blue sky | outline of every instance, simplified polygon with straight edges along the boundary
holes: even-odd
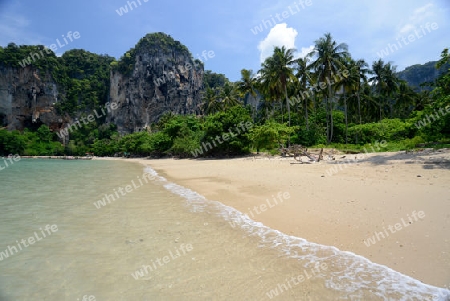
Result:
[[[63,43],[62,35],[66,36],[69,31],[78,31],[81,36],[56,51],[61,54],[66,50],[80,48],[99,54],[107,54],[118,58],[137,43],[140,38],[151,32],[165,32],[188,47],[195,58],[204,51],[214,51],[215,56],[205,61],[205,68],[224,74],[233,81],[239,79],[241,68],[259,70],[262,59],[271,53],[274,45],[299,49],[297,55],[302,56],[325,32],[330,32],[336,41],[347,43],[351,54],[356,59],[362,58],[371,64],[380,57],[381,49],[385,50],[384,61],[393,61],[399,71],[410,65],[439,59],[441,51],[446,47],[450,47],[450,0],[444,0],[308,0],[228,0],[215,2],[203,0],[166,0],[162,1],[148,0],[134,0],[136,6],[131,11],[127,0],[47,0],[43,1],[27,0],[0,0],[0,46],[6,46],[10,41],[19,44],[42,44],[48,46],[58,39]],[[121,16],[115,11],[126,6],[129,11]]]

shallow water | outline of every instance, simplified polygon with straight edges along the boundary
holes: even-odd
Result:
[[[450,299],[450,292],[428,285],[348,252],[342,252],[335,248],[311,243],[296,237],[288,236],[253,221],[234,209],[204,198],[196,193],[166,180],[147,167],[119,161],[22,160],[0,172],[1,193],[0,200],[0,255],[9,252],[0,262],[0,300],[90,300],[191,300],[443,300]],[[42,239],[19,250],[19,241],[37,235]],[[45,225],[57,225],[57,231],[50,234],[45,230]],[[96,202],[103,199],[105,207]],[[108,204],[104,194],[110,195]],[[40,228],[48,235],[44,238]],[[143,173],[149,174],[146,181]]]

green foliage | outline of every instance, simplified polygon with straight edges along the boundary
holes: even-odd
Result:
[[[206,153],[207,155],[224,156],[224,155],[231,156],[243,154],[248,152],[251,142],[247,134],[253,125],[253,123],[249,111],[241,106],[236,106],[229,109],[225,112],[219,112],[215,114],[207,116],[203,125],[203,129],[205,133],[201,142],[214,144],[213,141],[217,141],[216,145]],[[223,136],[225,134],[227,134],[229,139],[225,142]]]
[[[282,146],[285,146],[288,140],[289,136],[295,132],[295,128],[289,127],[285,124],[281,124],[270,119],[269,121],[260,126],[254,127],[251,131],[249,137],[253,142],[253,146],[259,153],[259,150],[268,150],[277,149]]]
[[[0,155],[5,156],[11,154],[23,154],[23,152],[26,146],[25,140],[23,136],[22,137],[18,131],[16,131],[10,132],[6,130],[0,130]]]
[[[350,143],[370,143],[374,141],[379,141],[383,140],[390,141],[397,141],[406,138],[412,138],[417,131],[415,125],[410,121],[403,121],[399,119],[384,119],[380,122],[376,123],[369,123],[350,127],[348,131],[349,139]]]
[[[144,52],[151,55],[156,55],[161,52],[167,54],[171,51],[177,51],[181,53],[185,53],[192,58],[192,56],[186,46],[185,46],[178,41],[174,40],[171,36],[161,32],[148,34],[139,40],[135,47],[131,49],[123,55],[117,63],[111,63],[110,65],[112,68],[127,76],[131,76],[133,70],[136,62],[136,56],[140,53]]]
[[[63,64],[65,68],[65,76],[62,82],[66,91],[66,98],[59,102],[56,106],[60,113],[67,113],[71,115],[78,111],[91,111],[99,108],[106,103],[109,94],[110,84],[110,73],[111,65],[114,61],[114,58],[104,55],[99,55],[83,50],[74,49],[65,52],[61,58]]]
[[[221,74],[215,73],[210,70],[206,70],[204,74],[203,81],[205,89],[209,88],[214,89],[223,87],[226,83],[229,83],[228,77],[227,79],[224,74]]]
[[[444,49],[436,66],[440,70],[434,70],[434,63],[428,64],[418,72],[416,65],[406,69],[403,73],[412,75],[415,82],[435,79],[427,76],[433,74],[440,76],[429,86],[434,90],[417,93],[404,82],[398,80],[394,65],[378,60],[372,66],[372,71],[365,69],[366,63],[362,60],[354,61],[347,51],[347,44],[337,44],[329,33],[315,42],[314,51],[302,60],[293,60],[292,49],[276,48],[272,57],[263,64],[258,77],[253,76],[251,70],[241,70],[242,79],[237,83],[231,83],[224,75],[206,71],[204,75],[203,117],[166,114],[149,130],[120,137],[114,125],[105,124],[105,118],[98,119],[70,133],[70,142],[64,148],[49,127],[34,124],[33,130],[26,130],[22,133],[0,130],[0,155],[16,154],[45,155],[59,154],[82,155],[89,151],[102,156],[111,156],[118,153],[136,156],[168,156],[189,157],[207,144],[213,146],[202,154],[208,156],[240,155],[249,151],[250,147],[272,151],[289,142],[308,146],[327,143],[346,148],[360,148],[376,141],[386,140],[393,149],[410,149],[423,142],[447,141],[450,136],[450,114],[441,114],[439,118],[418,129],[416,124],[450,105],[450,58],[448,49]],[[19,68],[35,53],[34,58],[30,60],[30,68],[42,77],[53,76],[60,92],[56,106],[58,113],[80,118],[100,109],[109,98],[111,69],[130,76],[142,53],[151,55],[168,54],[185,54],[192,59],[191,55],[185,46],[164,33],[147,34],[118,61],[106,55],[99,55],[78,49],[67,51],[59,58],[42,46],[18,46],[12,43],[5,47],[0,47],[0,65]],[[344,69],[349,70],[350,76],[337,84],[312,91],[314,86]],[[249,94],[261,99],[261,104],[253,116],[253,122],[248,109],[242,106],[241,99]],[[286,100],[301,92],[309,92],[288,110]],[[0,126],[7,126],[5,113],[0,113]],[[250,130],[245,126],[254,122],[259,125]],[[365,76],[368,72],[373,76],[369,79]],[[298,72],[294,77],[294,67]]]

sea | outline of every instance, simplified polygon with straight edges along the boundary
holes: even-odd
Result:
[[[207,199],[196,192],[172,182],[157,174],[151,167],[132,162],[99,160],[69,160],[21,159],[0,171],[0,301],[49,300],[53,301],[154,300],[389,300],[450,300],[450,293],[448,289],[431,286],[353,253],[341,251],[336,247],[317,244],[298,237],[290,236],[252,220],[244,214],[219,202]]]

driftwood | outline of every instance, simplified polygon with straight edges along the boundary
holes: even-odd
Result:
[[[321,162],[319,161],[324,159],[322,155],[323,151],[323,147],[320,151],[319,155],[317,156],[310,153],[307,148],[306,148],[301,145],[293,145],[287,148],[282,147],[280,148],[280,152],[283,157],[289,156],[293,156],[293,158],[301,163],[303,163],[302,159],[301,161],[301,156],[304,156],[308,157],[311,161],[316,162]]]

